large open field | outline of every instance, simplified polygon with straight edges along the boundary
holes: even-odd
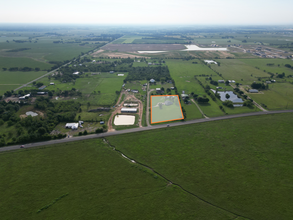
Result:
[[[14,43],[11,39],[10,43],[5,43],[7,42],[0,43],[0,56],[7,57],[26,57],[42,61],[60,61],[69,60],[81,54],[81,52],[86,52],[94,48],[90,45],[81,46],[78,44],[69,43],[67,44],[56,44],[52,42],[61,39],[57,39],[44,37],[38,39],[37,43],[31,43],[27,42],[23,43]],[[8,52],[6,51],[19,49],[22,48],[30,48],[24,51],[14,52]]]
[[[270,75],[258,69],[257,69],[253,66],[246,64],[244,61],[236,59],[220,59],[222,60],[217,60],[217,62],[220,62],[220,66],[216,65],[211,65],[212,69],[213,69],[221,74],[225,79],[226,80],[236,80],[234,81],[247,85],[245,84],[250,85],[252,82],[257,81],[258,77],[270,77]]]
[[[56,90],[70,90],[74,88],[82,92],[82,97],[75,99],[85,105],[88,101],[93,105],[113,105],[117,97],[116,91],[120,91],[122,87],[123,81],[127,75],[127,73],[123,76],[117,76],[117,73],[113,74],[107,73],[100,73],[102,74],[85,77],[78,78],[74,84],[73,82],[67,83],[62,83],[59,81],[51,79],[50,81],[47,77],[40,80],[44,85],[49,85],[46,89],[58,91]],[[51,86],[50,87],[49,83],[54,81],[55,85]],[[32,84],[31,86],[23,89],[32,88]]]
[[[85,141],[21,151],[0,154],[0,207],[1,219],[24,219],[113,219],[195,219],[203,220],[218,219],[235,219],[235,215],[204,202],[194,196],[171,184],[156,174],[139,165],[129,162],[100,139],[96,140]]]
[[[293,215],[291,205],[293,201],[292,180],[293,172],[291,168],[293,164],[291,159],[293,155],[291,145],[293,138],[288,130],[292,130],[293,119],[292,114],[281,114],[244,118],[178,127],[172,127],[154,131],[143,132],[135,135],[135,141],[132,134],[109,137],[110,143],[126,155],[151,167],[175,183],[179,184],[189,191],[211,203],[249,219],[291,219]]]

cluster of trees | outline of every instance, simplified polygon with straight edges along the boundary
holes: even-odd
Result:
[[[171,80],[171,78],[168,67],[166,66],[160,66],[156,67],[133,67],[129,70],[129,74],[128,75],[124,81],[142,80],[146,80],[155,79],[156,81],[160,81],[161,78],[165,78],[167,80]]]
[[[213,80],[210,80],[210,84],[217,86],[218,86],[218,82]]]
[[[32,48],[20,48],[16,49],[12,49],[5,52],[18,52],[26,50],[30,50]]]
[[[30,71],[40,71],[40,68],[38,67],[34,68],[26,67],[10,67],[9,69],[4,67],[1,69],[4,71],[8,70],[11,71],[25,71],[23,72]]]
[[[7,122],[7,126],[14,126],[17,133],[17,136],[12,137],[14,135],[11,133],[5,135],[0,133],[0,146],[6,145],[6,137],[12,138],[12,143],[22,143],[41,140],[48,140],[52,138],[61,138],[65,136],[61,134],[54,136],[50,135],[50,133],[59,122],[70,122],[74,120],[76,116],[76,113],[81,111],[80,105],[81,104],[73,101],[61,102],[55,103],[51,102],[49,98],[42,97],[38,97],[34,105],[35,109],[45,112],[44,117],[33,117],[29,116],[25,118],[21,119],[16,113],[19,109],[25,103],[0,102],[0,126]]]
[[[268,85],[267,84],[254,82],[251,84],[251,88],[256,89],[264,89],[262,90],[268,89]]]

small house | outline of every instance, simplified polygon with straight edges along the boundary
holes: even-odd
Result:
[[[159,93],[163,92],[162,91],[161,88],[156,88],[156,92]]]
[[[218,80],[218,83],[225,83],[225,81],[223,80]]]
[[[104,121],[100,121],[100,124],[105,124],[105,122]]]
[[[54,82],[51,82],[50,85],[55,85]]]
[[[115,72],[113,71],[108,72],[111,74],[112,74]]]
[[[266,81],[267,84],[271,84],[271,81]]]
[[[135,90],[131,90],[131,92],[136,93],[140,92],[139,91],[134,89]]]
[[[74,72],[73,75],[79,75],[79,72]]]
[[[257,93],[260,92],[256,89],[250,89],[249,92],[252,93]]]
[[[66,123],[65,128],[69,128],[73,130],[78,129],[78,123]]]
[[[124,74],[118,74],[118,76],[124,76]]]
[[[155,83],[155,81],[156,80],[152,79],[151,78],[150,83]]]

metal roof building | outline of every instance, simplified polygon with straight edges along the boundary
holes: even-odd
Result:
[[[260,92],[256,89],[250,89],[249,92],[252,93],[257,93]]]
[[[137,108],[121,108],[121,113],[137,113]]]

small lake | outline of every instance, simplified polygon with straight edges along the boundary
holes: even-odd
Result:
[[[224,101],[229,100],[233,102],[234,103],[243,103],[244,101],[235,94],[234,93],[233,91],[229,91],[223,92],[224,91],[219,91],[217,92],[221,95],[220,96],[221,101]],[[228,99],[226,98],[226,94],[229,94],[230,96],[230,98]],[[216,92],[216,91],[212,89],[211,89],[215,94]]]

